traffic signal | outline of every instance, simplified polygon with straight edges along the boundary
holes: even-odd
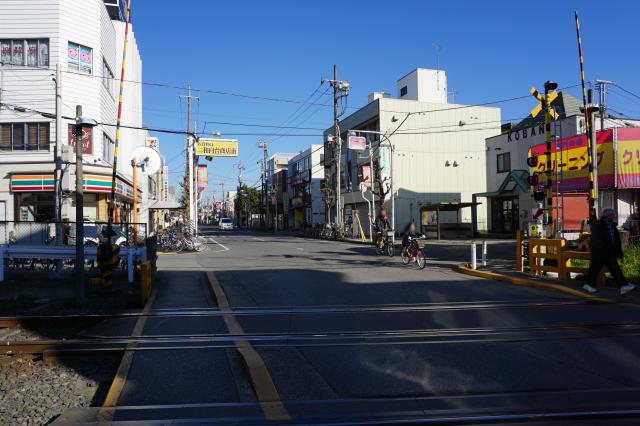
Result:
[[[540,188],[539,184],[540,182],[539,173],[534,173],[527,177],[527,182],[532,188],[532,195],[535,201],[539,202],[544,200],[545,196],[544,191]]]
[[[527,162],[528,166],[532,168],[537,167],[538,163],[538,157],[537,155],[533,155],[533,156],[527,158]]]

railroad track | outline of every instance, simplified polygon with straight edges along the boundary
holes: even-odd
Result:
[[[527,308],[568,307],[592,306],[606,304],[602,302],[586,300],[558,300],[552,301],[524,300],[520,301],[457,302],[440,303],[370,305],[353,306],[343,305],[321,306],[265,307],[241,307],[228,310],[221,310],[217,308],[200,308],[164,309],[152,310],[146,314],[140,311],[132,311],[109,314],[84,314],[29,316],[0,317],[0,328],[19,327],[36,327],[44,325],[56,325],[60,326],[69,325],[75,326],[80,322],[85,325],[95,324],[105,320],[147,317],[188,317],[221,316],[228,313],[238,316],[251,316],[319,314],[385,312],[415,312],[438,311],[475,310],[520,309]]]
[[[285,334],[246,334],[242,335],[226,334],[180,335],[96,338],[61,340],[43,340],[7,341],[2,348],[5,354],[23,353],[44,355],[53,357],[76,354],[101,354],[126,351],[234,348],[239,340],[250,342],[255,347],[269,347],[274,348],[295,347],[348,346],[444,344],[465,343],[522,342],[545,340],[587,339],[636,336],[640,334],[640,322],[576,325],[572,324],[544,326],[476,328],[459,328],[419,330],[313,333]]]

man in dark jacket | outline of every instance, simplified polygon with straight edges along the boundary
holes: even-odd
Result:
[[[601,219],[598,219],[591,227],[591,237],[590,241],[591,259],[590,265],[587,276],[587,283],[583,288],[588,292],[593,293],[597,291],[595,287],[597,278],[602,268],[606,266],[620,289],[620,294],[623,295],[635,289],[635,285],[627,283],[622,271],[618,263],[617,259],[623,259],[623,253],[619,233],[616,226],[614,209],[607,208],[603,210]]]

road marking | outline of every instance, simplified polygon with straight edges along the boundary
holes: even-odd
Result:
[[[115,376],[112,382],[106,397],[98,413],[97,422],[111,422],[115,413],[115,408],[123,389],[127,379],[135,352],[134,350],[136,343],[128,344]],[[157,290],[155,286],[152,293],[145,304],[141,315],[138,319],[131,334],[132,337],[140,337],[146,323],[149,313],[157,295]]]
[[[268,420],[288,420],[291,418],[282,401],[264,361],[260,355],[246,339],[237,339],[233,341],[247,369],[252,386],[256,394],[265,417]],[[205,275],[216,299],[219,309],[223,312],[222,316],[228,329],[231,334],[239,336],[245,335],[245,332],[230,309],[230,306],[224,290],[213,273],[209,271]]]
[[[256,237],[252,237],[253,240],[262,241],[260,242],[265,242],[267,241],[261,238]]]
[[[300,251],[303,251],[304,249],[300,247],[295,248]]]
[[[213,251],[216,252],[225,251],[229,251],[230,249],[224,245],[215,240],[215,239],[211,237],[207,237],[209,242],[216,244],[222,248],[222,250]]]

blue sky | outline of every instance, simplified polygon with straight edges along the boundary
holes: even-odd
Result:
[[[352,87],[348,102],[349,107],[364,106],[368,92],[383,90],[395,94],[395,80],[417,67],[436,67],[434,43],[441,45],[440,66],[447,71],[449,89],[456,91],[455,103],[473,104],[528,94],[531,85],[540,87],[547,78],[557,81],[561,87],[580,83],[573,11],[579,10],[587,79],[609,79],[634,93],[640,94],[637,18],[640,13],[640,2],[630,0],[602,2],[574,1],[447,1],[286,1],[132,0],[132,18],[143,61],[143,81],[256,96],[304,100],[318,88],[321,77],[331,77],[333,63],[339,64],[339,78],[348,80]],[[288,120],[299,105],[215,94],[194,90],[193,118],[200,132],[206,121],[279,125]],[[319,137],[277,137],[267,134],[278,130],[209,123],[205,133],[216,131],[240,141],[240,156],[246,167],[245,182],[250,185],[258,181],[260,154],[255,143],[261,139],[275,139],[269,152],[296,152],[323,140]],[[146,85],[144,89],[144,122],[146,126],[179,129],[186,128],[186,102],[178,100],[183,91]],[[170,162],[172,185],[180,179],[184,168],[184,137],[159,134],[162,152]],[[209,166],[210,186],[206,193],[220,195],[219,183],[224,181],[227,189],[237,184],[236,159],[215,159]],[[286,124],[303,127],[325,128],[331,125],[331,107],[304,106],[299,117]],[[609,107],[633,117],[640,117],[640,100],[614,87],[608,99]],[[526,116],[535,103],[532,99],[501,104],[503,119]],[[331,103],[323,87],[312,97],[319,103]],[[318,134],[316,130],[287,130],[295,134]],[[265,132],[265,136],[232,134]],[[571,93],[579,97],[579,89],[571,89]]]

